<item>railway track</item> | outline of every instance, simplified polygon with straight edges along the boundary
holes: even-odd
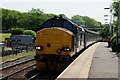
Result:
[[[30,80],[43,80],[43,79],[47,80],[51,79],[49,80],[53,80],[57,78],[57,75],[58,77],[61,72],[39,72],[37,73],[27,79]]]
[[[50,80],[48,79],[53,80],[54,80],[63,72],[40,72],[34,71],[36,72],[38,73],[36,73],[30,77],[28,77],[28,80],[40,80],[38,79],[43,80]],[[78,53],[72,57],[72,61],[73,61],[84,51],[85,51],[86,48],[83,49]],[[87,49],[89,47],[88,45]],[[71,63],[72,63],[72,62],[71,61]]]
[[[1,78],[2,80],[7,79],[14,79],[14,76],[19,73],[26,70],[27,69],[28,69],[35,66],[37,64],[32,64],[34,65],[31,65],[27,67],[25,67],[17,71],[11,73]]]
[[[4,79],[2,80],[7,79],[13,79],[17,78],[17,79],[32,80],[47,79],[53,79],[53,80],[57,78],[61,72],[52,72],[54,73],[50,72],[40,72],[35,68],[36,62],[35,64],[34,58],[31,58],[25,61],[20,62],[16,64],[10,65],[6,67],[3,67],[0,71],[2,71],[3,75],[2,74],[2,78],[0,78],[0,79]],[[78,55],[82,54],[80,53],[82,52],[86,49],[82,49],[84,50],[81,50],[78,54],[73,57],[73,61]]]
[[[43,79],[47,80],[51,79],[49,80],[54,80],[63,72],[52,72],[54,73],[48,72],[39,72],[41,73],[36,73],[32,76],[27,79],[30,80],[38,80],[41,79],[39,80]],[[83,48],[80,52],[76,54],[72,57],[72,61],[74,61],[80,54],[81,56],[81,53],[91,46],[92,44],[88,46],[87,47],[87,48]],[[72,62],[71,61],[71,63],[72,63]],[[36,71],[35,70],[35,72],[36,72]]]
[[[12,63],[11,64],[6,66],[2,65],[2,69],[0,69],[0,71],[13,67],[27,62],[34,60],[34,57],[29,57],[31,58],[27,58],[26,60],[19,61]]]
[[[0,71],[1,73],[2,71],[2,78],[0,78],[1,79],[5,79],[18,73],[22,71],[31,67],[35,66],[36,64],[34,60],[34,58],[30,58],[32,59],[29,59],[22,61],[18,63],[13,64],[8,66],[3,67]]]
[[[2,63],[3,65],[2,69],[0,69],[1,74],[2,72],[2,78],[1,76],[0,80],[13,79],[24,79],[28,80],[41,79],[50,79],[54,78],[54,80],[58,75],[58,73],[57,73],[55,74],[46,72],[40,73],[37,71],[36,71],[35,66],[36,64],[33,57],[31,57],[27,58],[25,57],[27,56],[23,56],[23,57],[15,59],[16,60],[13,60]],[[31,73],[34,73],[34,74],[29,73],[28,75],[31,75],[30,77],[25,77],[25,75],[30,71],[34,71]],[[21,60],[19,59],[23,59],[21,58],[26,58],[25,60]],[[34,70],[35,68],[35,71],[32,70]],[[57,74],[57,76],[55,75]]]
[[[16,62],[17,63],[23,60],[33,57],[35,55],[27,55],[16,59],[10,60],[3,62],[0,63],[2,66],[2,67],[10,65]]]
[[[37,73],[35,74],[31,77],[28,78],[28,80],[32,80],[36,78],[39,74],[40,73]]]

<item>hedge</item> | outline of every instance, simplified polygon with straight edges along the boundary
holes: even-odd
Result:
[[[23,33],[24,29],[22,28],[12,28],[11,33],[13,35],[23,35]]]
[[[31,30],[26,30],[22,33],[25,35],[32,35],[32,36],[34,39],[35,42],[36,36],[36,32]]]
[[[114,53],[117,49],[116,38],[116,34],[113,35],[115,36],[111,37],[110,41],[112,50]]]

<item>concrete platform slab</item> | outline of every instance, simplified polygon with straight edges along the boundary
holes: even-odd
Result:
[[[114,54],[114,52],[112,52],[111,48],[109,48],[107,47],[107,43],[103,42],[97,47],[97,49],[95,51],[92,62],[90,69],[89,76],[88,78],[110,78],[108,79],[112,78],[110,79],[114,78],[118,78],[118,56],[117,58]]]
[[[111,48],[109,48],[107,47],[107,43],[105,42],[99,42],[95,44],[90,47],[83,52],[82,55],[78,56],[77,59],[70,64],[57,78],[57,80],[69,79],[88,80],[118,80],[118,67],[119,69],[118,64],[119,60],[117,56],[115,56],[114,52],[112,52]]]

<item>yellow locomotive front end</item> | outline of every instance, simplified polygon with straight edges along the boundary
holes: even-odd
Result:
[[[60,28],[55,28],[55,27],[53,28],[46,28],[41,30],[37,32],[36,43],[36,54],[35,59],[37,64],[36,66],[38,70],[43,71],[59,71],[63,69],[70,63],[71,59],[71,54],[72,38],[72,33],[64,29]]]

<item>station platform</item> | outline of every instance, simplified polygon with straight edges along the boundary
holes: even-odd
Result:
[[[118,80],[119,76],[118,75],[118,60],[119,60],[117,56],[116,56],[114,52],[112,52],[111,48],[108,48],[107,46],[107,42],[98,42],[91,46],[87,49],[79,56],[61,73],[57,78],[57,80],[61,80],[65,78],[69,79],[88,80]]]

